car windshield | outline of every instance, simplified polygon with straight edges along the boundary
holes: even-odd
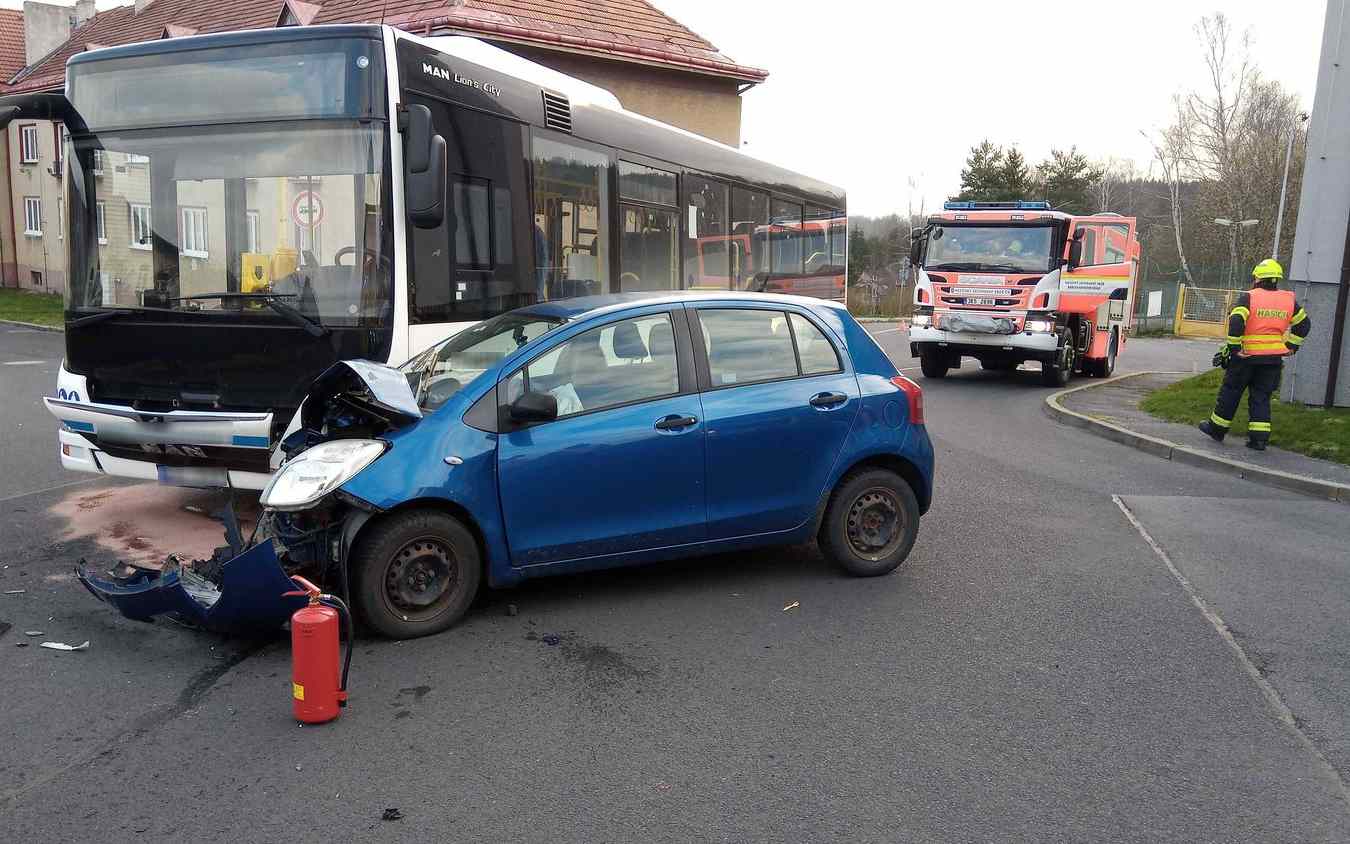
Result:
[[[430,412],[440,407],[468,383],[518,349],[564,322],[564,318],[514,311],[477,323],[409,360],[401,367],[423,411]]]
[[[938,225],[928,235],[925,268],[932,270],[955,270],[1034,273],[1048,271],[1051,267],[1052,228],[1045,226],[994,226]]]

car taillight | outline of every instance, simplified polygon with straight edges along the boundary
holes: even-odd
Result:
[[[919,384],[903,375],[898,375],[891,378],[890,382],[900,390],[905,393],[908,401],[910,422],[916,424],[925,424],[924,413],[923,391]]]

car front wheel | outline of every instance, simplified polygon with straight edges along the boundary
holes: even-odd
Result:
[[[891,572],[907,558],[917,537],[920,511],[914,491],[901,476],[889,470],[877,468],[850,473],[838,484],[829,502],[819,536],[819,543],[824,554],[851,574],[859,576],[876,576]]]
[[[436,510],[413,510],[393,515],[371,527],[369,533],[361,538],[350,562],[354,583],[353,600],[363,622],[380,635],[398,639],[414,638],[441,632],[462,619],[480,588],[483,564],[475,537],[457,518]]]

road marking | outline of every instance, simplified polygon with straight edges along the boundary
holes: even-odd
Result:
[[[3,365],[10,366],[44,365],[50,363],[49,361],[37,360],[20,360],[18,361],[9,361],[3,362]]]
[[[898,332],[908,330],[903,327],[897,327],[899,328],[886,329],[879,331],[873,333],[877,335],[881,334]]]
[[[69,487],[90,483],[94,481],[103,479],[102,476],[85,479],[77,480],[48,487],[41,489],[19,493],[6,497],[0,499],[0,503],[5,503],[22,498],[41,494]]]
[[[1299,726],[1293,713],[1280,697],[1279,693],[1262,675],[1248,656],[1220,615],[1209,607],[1190,582],[1178,569],[1168,554],[1152,536],[1119,496],[1113,494],[1111,499],[1167,568],[1186,593],[1194,605],[1234,652],[1243,668],[1260,689],[1277,718],[1323,766],[1327,775],[1335,784],[1342,800],[1350,804],[1350,789],[1340,774]]]

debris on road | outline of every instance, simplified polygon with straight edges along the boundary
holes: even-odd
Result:
[[[546,634],[540,638],[544,644],[552,646],[558,645],[561,640],[560,636],[553,634]]]
[[[517,616],[519,611],[517,605],[513,603],[509,603],[506,607],[506,615],[510,617]]]
[[[60,642],[49,641],[40,643],[40,647],[53,650],[70,652],[87,650],[91,643],[87,640],[75,646]]]
[[[382,815],[382,821],[397,821],[402,819],[403,815],[399,809],[395,807],[396,808],[386,808]]]
[[[799,608],[800,604],[798,601],[794,601],[782,608],[784,613],[794,609]]]
[[[15,589],[13,590],[6,590],[3,594],[10,595],[24,594],[27,591],[24,589]]]
[[[37,630],[28,630],[23,634],[29,637],[36,637],[40,636],[45,635],[45,631]]]
[[[24,641],[19,641],[15,643],[16,647],[24,648],[29,646],[29,643]]]

